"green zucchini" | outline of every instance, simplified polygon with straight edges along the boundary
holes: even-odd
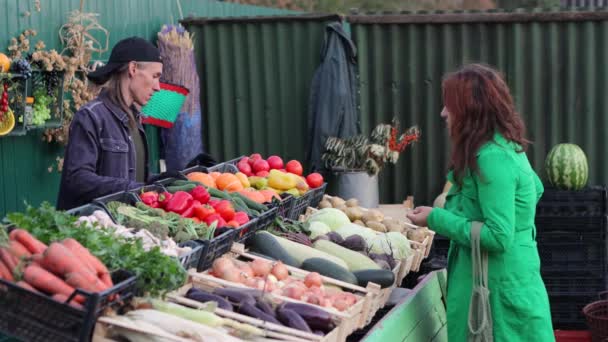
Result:
[[[353,273],[342,267],[330,261],[326,260],[322,258],[310,258],[303,262],[300,268],[307,271],[313,272],[317,272],[322,275],[338,280],[352,284],[358,285],[358,280]]]
[[[323,258],[327,260],[331,261],[345,268],[348,268],[347,264],[341,259],[330,254],[316,249],[303,244],[298,243],[279,236],[275,236],[270,233],[266,231],[260,231],[255,235],[268,235],[273,237],[284,250],[288,252],[291,257],[297,260],[298,264],[302,264],[306,259],[313,258]]]
[[[375,283],[381,286],[381,288],[385,288],[389,287],[393,285],[395,281],[395,274],[391,271],[381,269],[383,270],[366,270],[358,271],[354,272],[354,275],[358,281],[359,286],[366,287],[369,282]]]
[[[191,184],[197,185],[201,184],[201,183],[193,181],[178,179],[179,180],[175,180],[168,186],[179,186]]]
[[[340,259],[346,263],[350,271],[358,271],[371,269],[376,270],[381,268],[372,259],[358,252],[350,250],[327,240],[320,240],[322,239],[316,241],[313,245],[314,248],[329,254]]]
[[[184,184],[186,185],[174,186],[170,186],[166,187],[166,190],[170,193],[175,193],[178,191],[182,191],[189,192],[195,188],[197,186],[194,184]]]
[[[266,232],[258,232],[252,236],[248,242],[250,249],[255,252],[269,257],[276,260],[279,260],[288,265],[296,267],[300,267],[301,263],[290,255],[282,246],[273,235],[268,233],[264,234]]]
[[[218,189],[213,188],[209,187],[207,189],[210,195],[213,197],[229,200],[232,200],[232,198],[227,192],[218,190]]]
[[[266,211],[269,209],[264,205],[256,202],[248,198],[247,197],[235,192],[231,194],[232,197],[241,199],[248,207],[258,211]]]

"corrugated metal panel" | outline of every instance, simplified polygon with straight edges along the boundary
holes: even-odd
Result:
[[[349,17],[355,42],[358,46],[361,86],[361,111],[365,130],[379,122],[389,121],[395,114],[404,125],[419,123],[423,136],[419,145],[405,153],[395,167],[388,167],[380,177],[382,199],[384,203],[401,201],[409,194],[414,194],[419,203],[430,203],[441,190],[444,182],[449,148],[446,129],[440,117],[441,103],[441,79],[444,74],[467,62],[483,62],[495,66],[504,72],[514,95],[517,107],[525,119],[533,145],[529,152],[529,156],[538,173],[544,176],[543,163],[548,150],[556,143],[571,142],[581,145],[587,153],[590,166],[590,184],[608,184],[608,169],[605,147],[608,143],[606,132],[608,128],[608,101],[604,93],[608,83],[608,74],[605,64],[608,54],[608,12],[597,12],[553,13],[480,13],[460,15],[427,15],[363,16]]]
[[[183,0],[179,1],[157,0],[105,0],[103,1],[85,1],[84,11],[99,13],[99,21],[110,33],[110,46],[122,38],[133,35],[154,39],[162,24],[176,22],[180,17],[179,3],[184,16],[190,15],[211,17],[289,14],[294,12],[208,0]],[[8,137],[0,138],[0,218],[8,211],[21,210],[24,200],[34,205],[46,200],[55,203],[59,180],[59,174],[55,171],[49,174],[48,167],[56,163],[55,157],[63,155],[62,149],[42,142],[39,133],[31,132],[25,137]],[[2,0],[0,4],[0,51],[6,51],[10,38],[30,27],[38,31],[38,36],[32,39],[32,46],[40,39],[44,41],[48,48],[60,49],[58,32],[62,24],[66,22],[68,12],[79,9],[80,0],[63,0],[41,1],[42,9],[41,13],[35,12],[34,1],[14,0]],[[150,146],[158,146],[158,137],[153,133],[157,130],[151,127]],[[157,166],[158,150],[152,152],[152,165]],[[108,53],[93,58],[106,59]],[[30,12],[31,16],[24,16],[25,12]]]
[[[205,111],[206,143],[212,155],[219,159],[228,159],[244,154],[258,152],[264,155],[277,154],[289,159],[304,159],[307,140],[307,115],[310,84],[314,71],[320,62],[320,51],[324,37],[325,26],[331,21],[339,20],[338,16],[301,16],[277,18],[237,18],[233,20],[200,20],[184,22],[200,38],[195,48],[200,74],[205,76],[201,79],[202,104]]]

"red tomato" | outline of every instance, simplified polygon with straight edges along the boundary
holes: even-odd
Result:
[[[268,162],[266,160],[260,159],[261,160],[256,160],[253,165],[252,170],[257,173],[258,172],[264,171],[268,171],[270,170],[270,166]]]
[[[284,165],[283,162],[283,160],[278,156],[274,155],[267,158],[267,161],[270,167],[270,169],[282,169]]]
[[[309,187],[312,188],[317,188],[321,186],[324,182],[323,176],[321,174],[317,173],[311,173],[306,177],[306,181]]]
[[[300,162],[296,160],[290,160],[286,165],[286,171],[301,176],[303,172],[303,168]]]

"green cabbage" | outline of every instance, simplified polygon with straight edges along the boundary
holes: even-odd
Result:
[[[351,223],[349,223],[342,226],[334,231],[345,239],[352,235],[358,235],[362,237],[366,242],[369,246],[371,241],[377,236],[376,232],[369,228],[363,227],[359,225]]]
[[[309,218],[308,222],[321,222],[325,224],[333,231],[346,224],[350,223],[348,216],[340,210],[333,208],[325,208],[320,210],[315,213]]]
[[[407,258],[411,253],[411,249],[409,241],[402,233],[398,232],[390,232],[388,233],[384,233],[377,236],[370,242],[367,243],[371,248],[371,253],[384,254],[392,254],[395,259],[400,259]]]
[[[310,234],[310,238],[313,239],[319,236],[324,235],[332,231],[331,230],[325,223],[324,223],[320,221],[316,221],[314,222],[310,222],[309,226]]]

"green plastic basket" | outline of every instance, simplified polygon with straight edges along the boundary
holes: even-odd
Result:
[[[161,82],[160,84],[161,90],[156,92],[148,102],[142,109],[143,116],[142,123],[168,128],[171,128],[178,116],[189,92],[187,88],[177,85]]]

